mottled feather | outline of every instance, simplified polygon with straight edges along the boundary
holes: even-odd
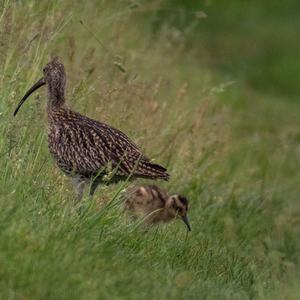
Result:
[[[53,108],[48,110],[49,126],[49,131],[48,138],[50,151],[57,161],[60,168],[65,172],[69,174],[71,172],[80,174],[87,177],[94,176],[111,162],[111,169],[117,168],[116,175],[123,176],[127,176],[131,175],[142,177],[168,179],[168,175],[165,168],[151,162],[148,157],[144,155],[138,146],[134,143],[122,132],[104,123],[98,122],[62,106]]]

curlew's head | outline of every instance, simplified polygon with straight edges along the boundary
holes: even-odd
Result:
[[[169,197],[166,203],[166,207],[170,215],[171,215],[175,218],[181,218],[188,228],[189,231],[191,231],[191,226],[190,226],[187,214],[188,210],[188,205],[189,207],[188,201],[186,198],[180,195],[173,195]]]
[[[39,80],[29,89],[21,100],[19,104],[14,112],[14,116],[17,114],[20,108],[26,100],[31,94],[42,86],[47,84],[48,88],[49,98],[50,103],[56,104],[64,102],[64,93],[66,82],[66,75],[64,67],[62,63],[60,62],[58,57],[55,57],[52,61],[47,64],[43,69],[43,77]]]

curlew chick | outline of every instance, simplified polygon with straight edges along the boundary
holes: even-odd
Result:
[[[66,73],[63,64],[56,57],[43,68],[43,77],[38,81],[29,89],[21,100],[14,113],[15,116],[23,104],[30,95],[39,88],[46,85],[48,89],[47,116],[48,122],[48,147],[58,167],[68,176],[72,179],[78,199],[82,198],[84,188],[87,183],[90,184],[90,195],[93,195],[100,182],[108,183],[126,179],[131,176],[131,179],[139,178],[157,179],[168,180],[169,176],[165,168],[152,162],[131,139],[118,129],[104,123],[99,122],[72,110],[66,106],[65,97]]]
[[[142,186],[134,187],[129,189],[125,191],[124,198],[124,210],[126,211],[134,217],[145,217],[145,222],[148,224],[153,224],[161,222],[168,222],[175,219],[181,218],[186,225],[189,231],[192,231],[187,217],[188,207],[188,200],[184,197],[178,194],[170,195],[162,189],[154,185],[144,185]]]

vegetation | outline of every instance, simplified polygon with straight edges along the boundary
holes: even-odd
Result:
[[[295,15],[299,5],[297,1],[287,1],[279,6],[276,1],[253,1],[247,7],[234,1],[205,1],[197,5],[192,1],[89,1],[81,4],[70,1],[18,1],[6,0],[1,4],[0,17],[0,134],[0,299],[220,299],[299,299],[299,271],[300,169],[299,92],[299,41],[294,30],[299,22]],[[148,155],[167,167],[172,176],[169,183],[159,183],[170,191],[185,194],[191,203],[190,220],[193,230],[189,235],[181,221],[160,226],[146,233],[135,223],[128,223],[123,216],[119,194],[127,184],[112,185],[98,190],[92,202],[85,196],[83,213],[78,214],[73,204],[74,195],[69,182],[54,165],[47,148],[46,89],[40,91],[25,104],[15,119],[12,113],[23,94],[41,75],[41,71],[52,55],[59,55],[67,68],[67,101],[71,107],[91,117],[121,129],[143,147]]]

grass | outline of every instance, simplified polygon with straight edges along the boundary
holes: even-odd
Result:
[[[270,92],[272,85],[267,78],[255,85],[251,73],[240,73],[239,63],[233,64],[235,72],[226,71],[220,66],[212,66],[207,56],[209,49],[190,39],[216,28],[207,24],[186,32],[189,23],[178,29],[167,16],[155,24],[162,4],[158,1],[149,2],[104,1],[97,3],[75,4],[68,0],[50,3],[31,1],[24,3],[6,0],[1,7],[0,19],[1,55],[0,94],[0,299],[200,299],[295,299],[299,298],[299,183],[299,103],[293,100],[287,101],[283,94],[288,82],[285,76],[282,86],[277,86]],[[74,195],[69,182],[55,167],[47,149],[45,105],[46,91],[42,89],[24,105],[16,118],[12,118],[12,113],[24,91],[40,77],[43,65],[49,61],[51,55],[60,55],[68,72],[67,101],[71,107],[94,118],[111,124],[127,133],[156,161],[167,166],[172,176],[169,183],[158,183],[174,192],[185,194],[191,201],[190,219],[193,231],[188,235],[183,224],[176,222],[155,228],[146,234],[135,224],[128,224],[122,214],[117,193],[123,184],[103,188],[96,193],[94,201],[84,200],[85,211],[81,216],[76,213],[72,203]],[[232,39],[243,44],[240,33],[233,32]],[[223,42],[220,35],[216,35],[216,44]],[[210,37],[203,40],[213,48]],[[220,59],[216,50],[215,58]]]

